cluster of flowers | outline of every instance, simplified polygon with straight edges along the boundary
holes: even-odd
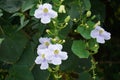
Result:
[[[60,65],[62,62],[62,60],[66,60],[68,57],[67,52],[62,51],[62,47],[63,48],[61,44],[52,44],[51,42],[51,38],[50,38],[44,37],[46,38],[40,38],[39,40],[40,44],[37,49],[37,53],[38,55],[35,61],[36,64],[41,64],[40,69],[43,70],[48,69],[49,68],[49,64],[58,65]]]
[[[36,64],[41,64],[40,69],[45,69],[49,68],[49,64],[60,65],[62,62],[62,60],[66,60],[68,58],[67,53],[67,52],[60,51],[62,50],[62,45],[60,44],[52,44],[51,42],[51,38],[47,38],[47,37],[45,38],[40,38],[39,40],[40,44],[37,49],[37,52],[38,56],[35,61]],[[40,4],[38,8],[39,9],[36,9],[34,14],[35,18],[41,19],[41,23],[46,24],[50,23],[51,22],[51,18],[56,18],[58,15],[56,11],[52,10],[52,5],[48,3],[43,3],[45,4]],[[101,26],[96,26],[95,29],[92,30],[90,34],[90,35],[92,38],[96,38],[96,39],[98,43],[103,43],[101,44],[105,43],[105,40],[109,40],[111,38],[111,34],[103,29]],[[60,5],[60,11],[58,12],[64,11],[62,12],[66,13],[64,9],[64,8],[63,4],[61,7]]]

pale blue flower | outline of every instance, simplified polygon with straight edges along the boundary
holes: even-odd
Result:
[[[68,58],[67,53],[67,52],[60,51],[62,50],[62,45],[60,44],[50,44],[48,47],[49,51],[50,49],[50,54],[48,54],[46,58],[51,61],[52,64],[56,65],[60,65],[62,62],[62,60],[66,60]]]
[[[96,38],[97,42],[100,43],[105,43],[105,40],[109,40],[111,38],[111,34],[110,33],[106,31],[102,28],[100,26],[96,26],[94,30],[92,30],[90,35],[91,35],[92,38]]]
[[[44,49],[48,47],[51,43],[51,38],[46,37],[42,38],[42,36],[39,40],[40,44],[38,47],[38,49]]]
[[[54,18],[58,16],[57,11],[56,13],[53,9],[52,11],[52,5],[48,3],[44,3],[46,4],[41,5],[43,4],[39,5],[39,8],[35,10],[34,17],[35,15],[35,18],[41,19],[41,23],[45,24],[50,23],[52,17],[53,18]]]
[[[38,49],[37,51],[38,55],[36,59],[35,60],[36,65],[37,64],[41,64],[40,69],[43,70],[48,69],[49,65],[48,62],[49,64],[49,60],[46,59],[46,57],[49,52],[49,50],[47,49]]]

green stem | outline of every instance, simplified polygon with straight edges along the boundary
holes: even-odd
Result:
[[[0,25],[0,29],[3,35],[5,35],[5,33],[1,26]]]
[[[96,75],[95,71],[97,63],[97,61],[96,63],[93,56],[91,56],[91,61],[92,65],[91,68],[92,72],[92,76],[93,80],[96,80]]]

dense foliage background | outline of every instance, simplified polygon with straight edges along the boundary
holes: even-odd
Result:
[[[38,45],[38,40],[40,37],[45,35],[45,30],[50,28],[48,27],[50,26],[41,24],[39,20],[35,19],[33,15],[37,5],[39,2],[39,0],[0,0],[0,80],[48,80],[48,77],[50,77],[50,80],[53,80],[51,75],[50,74],[47,70],[43,71],[44,70],[40,70],[39,65],[35,65],[34,61],[37,55],[36,50],[36,49]],[[90,5],[89,0],[80,0],[84,2],[84,9],[81,11],[86,12],[87,10],[91,10],[92,14],[92,15],[96,15],[96,20],[94,21],[100,20],[102,25],[107,31],[111,32],[112,36],[111,40],[106,42],[104,45],[100,45],[100,47],[98,53],[94,55],[95,61],[99,62],[98,63],[97,65],[96,72],[97,80],[119,80],[120,78],[120,50],[119,52],[120,44],[119,34],[120,16],[120,5],[118,5],[120,2],[119,0],[90,0],[91,4]],[[77,24],[72,22],[72,20],[68,23],[68,27],[64,28],[60,33],[60,38],[65,39],[67,43],[64,44],[64,50],[68,52],[69,56],[68,60],[64,61],[60,68],[61,70],[61,74],[63,75],[61,80],[93,80],[91,76],[92,76],[92,72],[87,70],[89,70],[91,66],[91,63],[90,58],[86,59],[81,59],[72,53],[70,46],[72,45],[72,39],[69,38],[78,39],[82,37],[79,34],[73,33],[73,31]],[[73,20],[75,18],[77,19],[79,15],[78,10],[78,2],[79,0],[64,0],[64,5],[66,5],[66,10]],[[58,4],[56,3],[60,0],[43,0],[43,3],[48,2],[46,3]],[[62,22],[61,15],[63,18],[67,15],[61,14],[60,15],[59,20],[61,20]],[[55,7],[53,9],[57,10]]]

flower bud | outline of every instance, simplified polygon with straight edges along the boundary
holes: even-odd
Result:
[[[89,17],[91,16],[91,11],[87,11],[86,16]]]
[[[100,25],[102,23],[99,21],[93,26],[95,27]]]
[[[92,20],[96,18],[96,16],[94,14],[91,18]]]
[[[64,21],[66,22],[64,23],[68,23],[70,19],[70,16],[67,16]]]
[[[58,12],[61,13],[66,13],[65,6],[64,5],[60,5]]]

